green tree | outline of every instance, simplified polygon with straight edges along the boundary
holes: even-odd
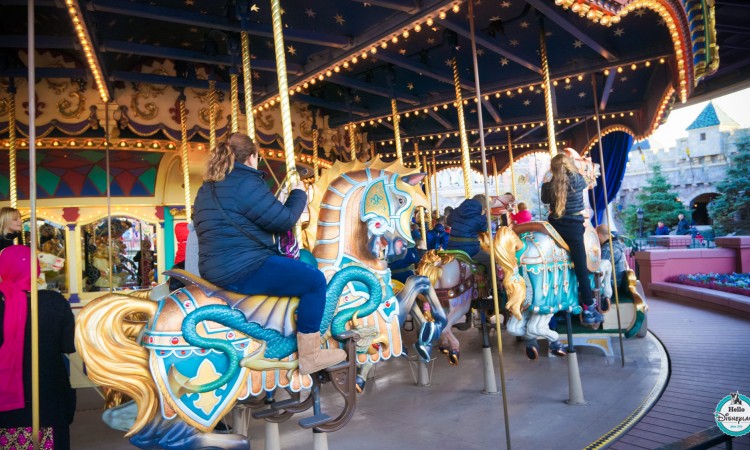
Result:
[[[717,190],[720,195],[709,204],[709,212],[712,219],[715,232],[720,235],[729,233],[750,234],[750,136],[744,136],[735,141],[737,152],[731,159],[731,163],[728,167],[725,179],[717,185]]]
[[[639,225],[637,217],[637,211],[640,207],[644,211],[643,230],[644,236],[653,234],[658,222],[663,221],[667,226],[672,227],[678,223],[678,214],[686,212],[682,203],[677,199],[677,195],[671,188],[661,171],[661,165],[655,164],[652,168],[652,175],[647,179],[648,183],[636,197],[636,204],[631,205],[623,211],[623,217],[626,229],[629,234],[635,236],[639,235]]]

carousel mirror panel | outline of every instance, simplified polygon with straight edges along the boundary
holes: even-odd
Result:
[[[41,272],[47,289],[54,290],[62,293],[66,293],[68,288],[67,283],[67,274],[68,268],[66,262],[67,257],[66,250],[65,227],[45,220],[37,220],[36,224],[37,230],[37,241],[36,245],[38,253],[37,255]],[[27,218],[23,223],[23,237],[24,243],[29,243],[31,234],[31,221]]]
[[[111,238],[107,218],[82,226],[82,255],[84,263],[83,284],[83,292],[91,292],[113,290],[129,290],[150,288],[156,279],[156,225],[142,220],[123,216],[112,216],[111,221]],[[111,267],[110,264],[110,249],[111,251]]]

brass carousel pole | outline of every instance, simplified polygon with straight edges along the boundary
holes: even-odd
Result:
[[[107,207],[107,216],[108,238],[107,242],[108,248],[108,274],[109,292],[112,293],[113,262],[112,247],[112,233],[111,200],[111,168],[110,164],[109,129],[109,101],[105,105],[105,165],[107,185],[106,184]],[[143,282],[143,276],[139,272],[138,276],[140,277],[139,283]],[[141,235],[141,240],[143,239],[143,235]]]
[[[425,244],[426,244],[427,240],[427,230],[425,220],[425,208],[419,208],[419,217],[421,234]],[[420,162],[419,153],[419,148],[418,143],[416,140],[414,143],[414,154],[417,172],[422,172],[422,167]],[[428,204],[432,205],[429,198],[429,188],[428,181],[424,181],[427,194]],[[428,180],[428,176],[424,180]]]
[[[17,160],[16,133],[16,112],[15,108],[16,98],[16,91],[14,79],[10,78],[8,91],[10,95],[9,104],[9,185],[10,207],[16,209],[17,207],[17,183],[16,164]]]
[[[550,157],[557,155],[557,149],[554,124],[552,93],[553,85],[552,87],[548,62],[548,58],[544,26],[542,16],[539,19],[539,30],[540,48],[543,76],[543,86],[546,118]]]
[[[186,100],[183,89],[179,97],[180,115],[181,139],[181,161],[182,165],[185,202],[186,219],[191,222],[192,212],[192,199],[190,185],[188,149],[188,142],[186,116]]]
[[[497,196],[500,196],[500,191],[498,175],[497,168],[496,158],[494,156],[492,160],[493,172],[493,177],[495,181],[496,193]]]
[[[357,141],[355,132],[356,128],[356,124],[354,122],[350,122],[349,126],[348,126],[350,146],[350,157],[352,162],[357,161],[356,150],[356,141]]]
[[[489,188],[487,182],[488,177],[481,97],[481,86],[479,78],[473,9],[473,0],[469,0],[468,4],[474,77],[478,110],[478,122],[482,167],[484,179],[484,189],[487,224],[487,231],[492,239]],[[504,422],[507,449],[511,449],[510,427],[509,423],[506,384],[504,373],[504,364],[501,325],[500,320],[496,320],[496,332],[498,349]],[[483,334],[484,375],[485,389],[482,393],[491,394],[496,394],[497,390],[489,340],[488,330],[484,329]],[[500,317],[497,277],[495,266],[496,259],[494,251],[490,251],[491,266],[488,270],[491,276],[493,291],[493,300],[495,316]],[[454,59],[454,79],[458,80]],[[482,327],[487,327],[483,322]],[[461,133],[465,135],[465,130]]]
[[[28,68],[29,140],[29,173],[30,239],[31,243],[37,243],[36,212],[37,189],[36,174],[36,134],[35,117],[36,99],[35,88],[36,84],[35,67],[35,11],[34,6],[35,2],[31,0],[28,4],[27,15],[28,31],[28,63]],[[31,335],[31,381],[32,433],[32,445],[35,450],[40,448],[39,431],[40,427],[39,358],[39,320],[37,276],[37,245],[31,245],[31,258],[30,262],[32,278],[30,289],[31,304],[30,309]]]
[[[216,94],[215,81],[210,79],[209,84],[209,124],[210,128],[209,133],[209,143],[210,151],[214,151],[217,145],[216,140],[216,116],[215,112],[216,104]]]
[[[241,45],[243,69],[243,78],[246,114],[247,132],[248,136],[254,141],[256,140],[255,132],[254,117],[252,109],[253,105],[252,96],[252,80],[251,65],[249,41],[249,37],[247,31],[241,31]]]
[[[509,128],[507,131],[509,156],[511,175],[511,191],[515,199],[516,195],[517,197],[516,180],[514,168],[514,159],[512,141],[512,136]]]
[[[318,157],[319,143],[319,131],[314,121],[313,126],[312,134],[313,144],[312,150],[313,154],[313,167],[314,171],[313,180],[314,183],[318,181],[319,177],[319,161]]]
[[[238,81],[238,76],[235,69],[233,67],[232,71],[235,72],[230,74],[230,86],[231,108],[231,132],[235,133],[239,131],[239,104]]]
[[[271,0],[271,7],[274,42],[274,47],[276,62],[282,124],[287,178],[290,187],[297,183],[300,179],[296,169],[294,149],[293,133],[290,108],[289,91],[287,76],[287,70],[284,51],[283,27],[281,17],[281,11],[280,0]],[[294,234],[298,243],[302,243],[301,225],[297,223],[294,228]]]
[[[456,106],[458,117],[462,155],[462,165],[465,188],[465,198],[472,198],[470,155],[468,140],[466,130],[463,107],[463,100],[461,88],[457,61],[457,57],[452,58],[452,67],[456,97]]]
[[[605,166],[603,152],[602,135],[601,131],[597,90],[596,75],[592,72],[592,84],[594,107],[596,118],[598,141],[600,163],[602,167],[601,174],[605,204],[604,206],[608,227],[610,254],[610,260],[612,267],[612,275],[614,279],[614,293],[618,324],[618,332],[621,354],[621,367],[624,367],[625,360],[620,311],[619,306],[619,301],[618,286],[615,271],[615,266],[612,236],[610,227],[612,223],[608,207],[609,201],[606,186],[606,176],[604,168]]]
[[[428,202],[430,206],[430,209],[432,209],[432,187],[435,182],[431,177],[432,176],[430,168],[428,164],[426,156],[423,156],[422,159],[424,169],[427,174],[425,186],[427,193]],[[437,197],[435,197],[435,201],[437,201]]]
[[[396,99],[391,98],[392,119],[394,130],[395,143],[396,149],[396,153],[399,163],[404,164],[402,149],[402,145],[400,135],[400,117],[398,111]]]
[[[431,182],[434,186],[435,198],[435,210],[439,216],[439,195],[438,191],[437,172],[436,156],[433,153],[432,164],[432,172],[433,178]],[[425,167],[427,164],[425,156]]]

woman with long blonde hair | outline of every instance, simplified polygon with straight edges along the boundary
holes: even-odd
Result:
[[[562,237],[569,246],[574,267],[584,308],[582,319],[584,325],[596,326],[602,322],[603,318],[597,310],[594,295],[590,285],[589,271],[587,267],[587,257],[584,242],[584,210],[585,206],[583,195],[587,187],[587,183],[579,172],[572,159],[564,154],[560,153],[553,157],[550,163],[551,178],[543,183],[541,197],[542,201],[550,205],[550,210],[548,221]]]
[[[300,182],[293,186],[285,204],[276,199],[263,179],[264,173],[258,170],[258,148],[246,134],[234,133],[212,151],[202,185],[196,197],[193,221],[198,237],[200,274],[207,280],[226,289],[248,295],[268,295],[300,298],[297,310],[297,339],[300,372],[304,375],[324,369],[346,359],[346,353],[340,349],[321,350],[320,327],[325,305],[326,281],[322,271],[301,261],[279,255],[274,236],[291,230],[306,206],[307,196],[304,183]]]
[[[14,244],[14,240],[21,237],[22,223],[20,212],[16,209],[8,207],[2,207],[0,210],[0,250],[1,250]]]

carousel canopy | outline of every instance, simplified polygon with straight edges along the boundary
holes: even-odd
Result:
[[[353,125],[384,158],[394,158],[393,105],[397,110],[406,161],[412,158],[413,142],[419,142],[420,152],[446,162],[457,161],[460,145],[455,83],[461,92],[472,157],[478,154],[478,116],[482,113],[488,151],[502,169],[506,166],[509,137],[517,154],[548,149],[542,40],[546,46],[555,132],[559,143],[586,152],[596,136],[595,102],[601,111],[603,132],[623,131],[637,138],[647,137],[665,117],[672,103],[745,82],[741,69],[750,64],[750,7],[739,1],[671,0],[473,0],[476,46],[473,53],[467,2],[454,0],[300,0],[281,2],[286,65],[292,102],[305,104],[317,125],[336,130]],[[145,100],[169,86],[177,93],[206,91],[209,79],[215,81],[222,102],[228,96],[230,76],[239,73],[239,102],[243,102],[241,31],[249,35],[253,112],[262,124],[278,112],[279,96],[271,18],[271,1],[133,0],[37,0],[36,31],[37,65],[37,77],[89,84],[101,99],[120,104],[121,116],[139,126],[130,126],[138,135],[159,132],[178,140],[179,132],[175,109],[162,108],[156,118],[133,102],[121,101],[125,90]],[[10,80],[27,76],[26,1],[1,0],[0,77],[6,89]],[[192,139],[206,141],[206,124],[198,122],[188,130]],[[278,145],[277,132],[258,130],[261,142]],[[474,56],[477,60],[482,97],[477,104],[474,77]],[[310,150],[309,136],[297,131],[302,148]]]

